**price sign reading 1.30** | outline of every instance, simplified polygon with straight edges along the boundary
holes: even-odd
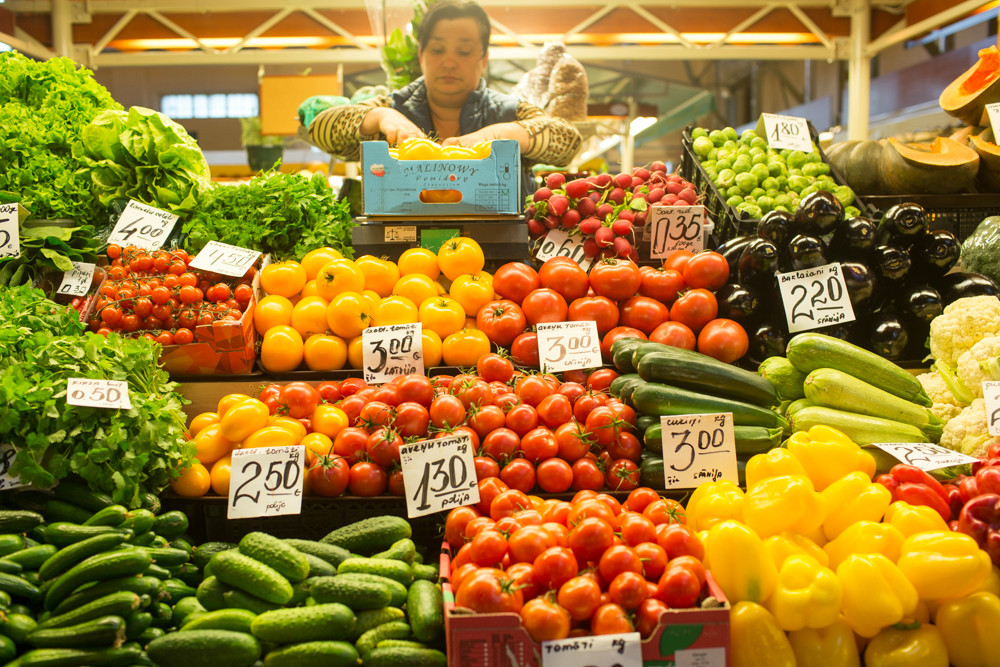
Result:
[[[698,487],[702,482],[724,479],[738,483],[738,475],[733,418],[732,412],[712,414],[661,416],[665,483],[667,489]]]
[[[536,326],[540,365],[545,372],[554,372],[577,369],[588,369],[601,367],[602,363],[600,348],[600,340],[595,320],[541,323]]]
[[[20,256],[18,209],[18,203],[8,203],[6,204],[0,204],[0,259],[7,258],[15,258]]]
[[[535,258],[540,262],[544,262],[554,257],[559,256],[569,257],[575,261],[585,270],[589,270],[594,260],[586,255],[583,248],[584,238],[580,235],[571,235],[565,230],[556,228],[548,231],[541,241]]]
[[[545,641],[541,642],[541,667],[643,667],[640,633],[629,633],[589,636]]]
[[[371,327],[362,331],[363,368],[365,381],[370,384],[387,382],[401,375],[424,373],[424,366],[422,346],[422,323],[409,323],[376,327]]]
[[[108,244],[131,245],[147,250],[153,250],[161,248],[169,236],[180,216],[131,199],[117,221],[108,239]]]
[[[886,452],[903,463],[928,471],[975,462],[980,459],[931,443],[872,443],[872,445]]]
[[[407,444],[400,447],[400,457],[405,486],[408,517],[413,518],[479,502],[480,497],[474,464],[474,456],[471,438],[467,433]]]
[[[128,388],[127,381],[80,378],[68,378],[67,383],[66,403],[72,405],[112,409],[132,409]]]
[[[845,322],[850,322],[856,319],[839,262],[813,268],[776,274],[789,332],[794,333]]]
[[[190,263],[190,267],[234,277],[242,277],[254,264],[261,255],[259,251],[252,250],[218,242],[213,240],[208,242]]]
[[[12,476],[9,472],[11,466],[16,455],[16,450],[12,445],[5,443],[0,443],[0,491],[29,486],[20,482],[19,478]]]
[[[696,253],[705,249],[705,226],[707,218],[704,206],[651,206],[650,218],[646,226],[651,228],[650,241],[650,259],[665,259],[678,250],[688,250]]]
[[[779,150],[783,149],[796,150],[808,153],[812,151],[813,145],[807,121],[805,118],[764,113],[762,119],[766,140],[771,148]]]
[[[245,449],[235,449],[232,454],[227,519],[300,514],[304,484],[305,465],[305,447],[301,445]]]
[[[1000,381],[983,381],[982,388],[986,406],[988,433],[990,435],[996,436],[1000,435]]]
[[[95,269],[95,263],[77,262],[73,262],[73,269],[69,271],[64,272],[62,281],[56,293],[62,295],[83,296],[88,292],[92,283]]]

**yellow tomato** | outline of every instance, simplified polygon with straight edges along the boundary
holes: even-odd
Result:
[[[466,317],[465,324],[463,328],[468,329],[478,329],[477,322],[475,317]]]
[[[306,365],[312,371],[326,371],[339,370],[343,368],[347,357],[347,349],[345,340],[341,337],[327,334],[313,334],[307,338],[304,344],[303,354]]]
[[[330,303],[326,312],[326,319],[329,329],[336,335],[345,339],[353,338],[361,334],[364,329],[371,325],[371,313],[374,309],[367,298],[357,292],[349,291],[337,295]]]
[[[465,322],[465,313],[461,306],[456,300],[445,297],[433,297],[424,301],[419,308],[419,320],[422,324],[424,329],[430,329],[443,338],[457,331],[461,330]]]
[[[343,255],[335,249],[330,247],[322,247],[310,251],[302,258],[301,264],[306,273],[308,281],[314,280],[325,265],[331,261],[338,259],[343,259]]]
[[[276,295],[270,295],[262,298],[254,307],[254,325],[258,333],[263,336],[271,327],[290,325],[294,306],[288,298]]]
[[[190,436],[192,439],[204,428],[213,424],[217,424],[220,419],[218,413],[214,412],[206,412],[198,415],[192,419],[188,428]]]
[[[363,367],[363,349],[362,338],[360,335],[348,341],[348,362],[351,368],[357,369]]]
[[[465,237],[456,237],[445,242],[441,247],[438,253],[438,262],[442,272],[451,280],[455,280],[459,276],[463,274],[474,274],[482,271],[485,265],[485,259],[483,251],[479,244],[473,239]]]
[[[442,341],[439,335],[431,330],[422,328],[422,340],[424,363],[425,369],[441,365],[442,357]]]
[[[269,264],[260,271],[260,286],[268,294],[272,294],[290,298],[299,294],[304,286],[308,279],[306,272],[298,262],[288,261]]]
[[[300,298],[304,298],[312,296],[318,296],[319,294],[316,279],[312,279],[307,281],[300,294]]]
[[[391,148],[388,148],[388,153],[390,157],[390,158],[399,160],[398,159],[399,157],[399,153],[398,148],[393,147],[389,147]]]
[[[442,147],[438,144],[431,140],[426,138],[411,138],[405,140],[398,145],[398,160],[435,160],[442,158]]]
[[[279,426],[267,426],[256,431],[244,440],[242,447],[245,449],[251,448],[291,446],[299,444],[302,438],[297,436],[289,430]]]
[[[438,295],[438,290],[435,282],[429,277],[423,274],[417,273],[403,276],[398,280],[393,289],[393,294],[405,297],[414,303],[423,303],[424,300]]]
[[[204,465],[210,465],[224,456],[230,453],[234,445],[234,441],[227,438],[223,432],[221,423],[204,428],[194,439],[196,450],[195,458]]]
[[[484,278],[485,272],[477,274],[464,274],[455,279],[450,286],[449,295],[460,304],[467,315],[475,317],[483,306],[494,298],[493,282]]]
[[[352,260],[340,259],[327,263],[321,270],[317,277],[317,289],[320,296],[330,301],[338,294],[347,291],[361,292],[365,286],[365,277]]]
[[[231,442],[238,442],[242,441],[253,432],[265,426],[270,415],[268,408],[261,400],[251,398],[236,405],[229,409],[222,418],[220,424],[222,435]]]
[[[216,412],[220,419],[225,416],[226,413],[229,409],[238,404],[251,399],[251,397],[245,394],[239,393],[234,393],[223,396],[219,401]]]
[[[307,465],[311,466],[317,458],[332,454],[333,442],[330,437],[318,432],[311,432],[301,440],[300,444],[305,446],[306,458]]]
[[[365,255],[355,260],[355,264],[365,277],[365,289],[374,291],[381,297],[389,296],[392,292],[393,287],[400,276],[399,269],[395,263],[369,255]]]
[[[460,145],[451,145],[442,147],[443,158],[456,160],[467,159],[480,159],[477,151],[473,148]]]
[[[305,338],[316,333],[324,333],[328,330],[327,315],[328,301],[320,296],[309,296],[302,299],[294,306],[290,325],[295,329]]]
[[[313,432],[323,434],[330,438],[335,438],[338,433],[349,425],[349,420],[347,414],[339,408],[331,404],[322,404],[317,406],[312,415],[310,421]]]
[[[490,157],[492,149],[492,142],[479,142],[473,146],[478,158],[483,159]]]
[[[418,309],[411,300],[401,296],[395,295],[383,299],[375,308],[372,314],[372,326],[385,326],[393,324],[413,323],[418,321]]]
[[[440,279],[433,282],[438,296],[442,296],[448,294],[448,290],[441,281]]]
[[[299,367],[303,359],[303,344],[302,336],[293,328],[289,326],[278,326],[270,328],[263,338],[260,353],[260,362],[262,367],[269,372],[289,372]]]
[[[367,289],[360,293],[369,303],[369,307],[368,312],[371,312],[377,304],[381,301],[382,297],[379,294],[372,290]]]
[[[230,483],[231,459],[231,454],[218,459],[212,466],[210,472],[210,477],[211,489],[216,495],[223,496],[228,496]]]
[[[307,434],[307,430],[300,420],[284,415],[272,415],[267,422],[267,427],[277,427],[285,429],[301,440]]]
[[[486,334],[478,330],[463,329],[445,337],[442,346],[442,353],[444,364],[448,366],[456,366],[473,367],[477,364],[480,357],[490,352],[490,342]]]
[[[438,263],[437,255],[429,249],[423,248],[411,248],[403,251],[397,263],[402,276],[413,274],[421,274],[426,276],[433,280],[437,278],[440,274],[440,269]]]
[[[211,482],[209,470],[203,465],[197,462],[192,464],[187,468],[182,470],[178,478],[170,481],[170,486],[174,492],[183,497],[201,497],[209,490]]]

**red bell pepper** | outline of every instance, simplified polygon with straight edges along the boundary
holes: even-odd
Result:
[[[995,565],[1000,565],[1000,495],[994,494],[983,494],[967,502],[960,514],[958,522],[958,530],[973,537],[982,549],[987,552]]]
[[[980,493],[1000,494],[1000,466],[990,466],[981,467],[975,474],[977,488]]]
[[[958,481],[958,487],[963,501],[966,502],[980,495],[975,475],[972,476],[962,476]]]
[[[943,486],[948,494],[948,502],[950,510],[950,517],[954,517],[959,515],[966,501],[963,498],[959,487],[952,484],[948,484]]]
[[[987,459],[1000,458],[1000,442],[991,445],[988,449],[985,458]]]
[[[973,474],[977,473],[982,468],[994,466],[1000,466],[1000,457],[987,456],[978,460],[971,464],[971,470]]]
[[[928,473],[914,466],[903,464],[897,464],[886,474],[880,475],[875,481],[884,486],[891,492],[893,501],[903,501],[913,505],[924,505],[930,507],[939,513],[946,522],[950,520],[952,516],[950,495],[943,485]]]

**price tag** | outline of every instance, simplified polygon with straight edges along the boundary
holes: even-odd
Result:
[[[8,203],[6,204],[0,204],[0,259],[7,258],[15,258],[20,256],[19,234],[18,203]]]
[[[639,632],[590,636],[545,641],[541,642],[542,651],[541,660],[542,667],[643,667],[642,654]]]
[[[261,252],[218,242],[213,240],[208,242],[204,247],[189,264],[190,267],[207,271],[235,277],[242,277],[254,264],[260,256]]]
[[[386,226],[384,229],[384,242],[417,242],[417,230],[416,226]]]
[[[565,230],[557,228],[549,230],[542,240],[535,257],[540,263],[557,256],[563,256],[571,258],[579,264],[585,271],[589,269],[595,260],[585,254],[583,246],[585,240],[582,235],[571,235]]]
[[[84,296],[88,292],[92,283],[95,267],[95,263],[77,262],[73,262],[73,269],[69,271],[64,272],[62,281],[56,293],[62,295]]]
[[[779,150],[783,149],[796,150],[808,153],[813,150],[813,144],[806,119],[799,117],[763,113],[761,118],[764,130],[763,135],[766,139],[770,147]],[[759,124],[757,132],[760,134]]]
[[[407,510],[408,517],[414,518],[443,511],[455,507],[479,503],[480,497],[474,465],[474,456],[471,438],[467,433],[403,445],[399,450],[406,494]]]
[[[20,482],[19,478],[13,476],[9,474],[9,469],[13,462],[16,452],[15,448],[11,445],[6,443],[0,443],[0,491],[24,487],[29,485]]]
[[[712,648],[690,649],[677,649],[674,654],[675,662],[675,667],[726,667],[726,649],[722,647],[710,647]]]
[[[997,436],[1000,435],[1000,381],[983,381],[982,386],[986,407],[988,431],[989,435]]]
[[[370,327],[362,332],[362,341],[364,376],[365,381],[370,384],[383,383],[401,375],[425,373],[422,348],[422,323],[409,323],[377,327]]]
[[[738,483],[738,475],[733,418],[732,413],[661,416],[665,483],[667,489],[696,487],[703,482],[725,479]]]
[[[179,216],[175,214],[150,206],[134,200],[130,200],[117,221],[108,239],[108,244],[131,245],[147,250],[160,249],[169,236]]]
[[[706,230],[704,224],[707,218],[705,207],[697,204],[697,206],[655,206],[651,208],[650,218],[645,225],[651,229],[650,238],[650,259],[665,259],[678,250],[687,250],[696,253],[705,249]]]
[[[580,321],[540,323],[536,325],[538,349],[542,368],[545,372],[555,372],[569,370],[599,368],[602,364],[600,345],[601,340],[598,334],[596,322],[592,320]]]
[[[839,263],[833,263],[814,268],[776,274],[789,332],[794,333],[818,328],[843,322],[850,322],[856,319]]]
[[[127,381],[80,378],[68,378],[67,383],[67,393],[66,400],[67,404],[88,407],[94,407],[110,409],[132,409]]]
[[[227,519],[300,514],[304,483],[305,446],[300,445],[289,446],[235,449],[232,453]]]
[[[986,105],[986,110],[989,118],[991,129],[993,130],[994,138],[998,137],[997,133],[1000,128],[1000,103],[992,103]]]
[[[872,443],[873,447],[878,447],[903,463],[917,467],[925,471],[930,471],[942,468],[976,462],[977,458],[937,445],[929,443]]]

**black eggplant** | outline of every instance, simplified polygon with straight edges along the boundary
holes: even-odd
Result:
[[[844,207],[831,191],[819,190],[809,194],[801,200],[795,214],[795,232],[799,234],[815,235],[820,236],[833,232],[844,220]]]
[[[922,237],[928,231],[928,223],[925,211],[920,205],[913,203],[902,203],[893,206],[885,212],[878,226],[878,242],[883,245],[890,244],[908,247]]]
[[[784,356],[789,339],[786,325],[784,319],[772,318],[761,322],[749,331],[749,347],[747,356],[752,360],[758,363],[771,356]]]
[[[759,238],[755,238],[747,245],[740,258],[738,265],[738,283],[753,287],[765,295],[775,293],[776,285],[774,273],[777,268],[779,255],[777,247],[769,241]]]
[[[754,235],[742,235],[729,240],[720,245],[716,250],[727,260],[729,267],[729,283],[733,283],[737,282],[738,276],[738,266],[740,258],[747,245],[757,237]]]
[[[926,283],[907,287],[895,300],[897,312],[906,320],[924,322],[928,323],[943,311],[944,304],[940,293],[934,288]]]
[[[795,234],[791,231],[794,224],[794,215],[788,212],[779,210],[772,210],[763,216],[757,226],[757,237],[770,241],[780,248]]]
[[[718,317],[730,319],[738,322],[745,327],[757,318],[761,310],[761,301],[756,290],[750,286],[730,283],[725,285],[714,293],[718,304]]]
[[[845,322],[818,328],[812,331],[847,341],[851,339],[855,330],[855,322]]]
[[[829,258],[833,261],[851,260],[858,261],[864,261],[870,256],[875,244],[877,227],[875,223],[863,216],[857,216],[846,221],[835,230],[829,245]]]
[[[875,274],[868,265],[860,262],[841,262],[841,270],[852,306],[856,313],[868,310],[871,300],[875,293],[877,286],[877,279]]]
[[[879,277],[887,281],[900,281],[908,275],[912,265],[911,259],[908,251],[900,247],[888,245],[880,245],[874,249],[871,265]]]
[[[926,271],[929,275],[936,276],[945,274],[959,261],[961,250],[961,245],[954,234],[944,229],[927,233],[918,239],[912,248],[913,259],[917,266],[922,272]]]
[[[899,316],[892,312],[886,311],[875,315],[870,324],[870,350],[889,360],[896,360],[903,357],[910,340],[910,334],[907,326]]]
[[[944,303],[948,304],[960,298],[983,295],[1000,295],[1000,287],[990,278],[982,274],[967,272],[953,272],[936,279],[933,283],[940,293]]]
[[[791,269],[798,270],[812,268],[824,265],[828,263],[826,255],[826,246],[819,237],[800,234],[791,239],[788,246],[788,255],[791,261]]]

